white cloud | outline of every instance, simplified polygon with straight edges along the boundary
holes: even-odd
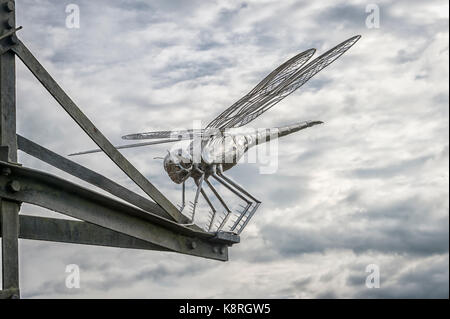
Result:
[[[352,35],[362,34],[363,38],[344,56],[255,122],[257,127],[272,127],[303,120],[324,120],[325,124],[279,140],[279,171],[272,175],[258,175],[257,166],[248,163],[229,172],[264,203],[242,236],[242,243],[231,248],[231,261],[223,263],[172,254],[30,242],[21,242],[23,297],[308,297],[448,297],[448,13],[448,4],[438,1],[380,1],[380,29],[365,29],[365,1],[310,2],[296,1],[239,1],[195,2],[163,1],[150,3],[137,1],[73,1],[81,7],[81,29],[65,29],[64,5],[57,1],[21,1],[17,5],[18,24],[24,25],[20,37],[81,108],[114,143],[120,143],[120,136],[131,132],[191,127],[191,119],[201,119],[206,123],[252,88],[267,73],[298,52],[314,47],[321,53]],[[18,62],[18,132],[61,154],[92,148],[93,144]],[[160,162],[151,158],[165,153],[165,145],[152,148],[128,150],[123,153],[174,202],[179,202],[180,192],[165,175]],[[137,191],[118,169],[97,154],[78,158],[79,162],[104,174]],[[82,288],[75,293],[64,288],[65,264],[80,264]],[[382,273],[381,290],[368,292],[364,285],[366,264],[379,263]],[[55,170],[21,154],[21,163],[60,174]],[[32,207],[24,206],[23,213],[29,213]]]

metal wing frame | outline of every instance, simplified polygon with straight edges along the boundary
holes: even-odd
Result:
[[[244,126],[257,118],[303,85],[314,76],[341,56],[359,40],[362,36],[358,35],[348,39],[306,64],[316,51],[315,49],[310,49],[300,53],[288,60],[273,71],[267,76],[247,94],[240,99],[224,111],[207,125],[205,129],[176,130],[168,131],[159,131],[130,134],[121,137],[128,140],[138,140],[151,139],[157,141],[116,146],[117,149],[130,148],[151,145],[169,143],[184,140],[191,140],[197,137],[205,139],[220,134],[227,134],[225,129],[232,128],[236,128]],[[100,149],[92,150],[70,154],[71,155],[77,155],[100,152]]]
[[[359,40],[361,36],[357,35],[348,39],[326,52],[309,63],[306,66],[302,67],[314,53],[316,49],[311,49],[301,53],[284,63],[270,74],[262,81],[250,92],[227,109],[207,125],[207,128],[232,128],[244,126],[258,117],[276,104],[299,88],[315,75],[338,58],[354,45]]]

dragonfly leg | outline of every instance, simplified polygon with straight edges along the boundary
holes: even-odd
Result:
[[[182,186],[182,200],[181,205],[177,205],[179,206],[179,212],[181,213],[185,207],[185,181],[183,181]]]
[[[211,210],[209,213],[209,219],[206,225],[207,230],[210,231],[211,231],[212,226],[217,213],[217,211],[216,209],[207,195],[204,189],[202,187],[201,192],[201,193],[207,203],[211,209]]]
[[[225,209],[226,211],[224,218],[220,221],[219,222],[217,226],[217,231],[223,230],[222,229],[228,220],[232,213],[228,206],[220,195],[215,188],[209,181],[210,180],[206,179],[206,182],[208,186],[220,202]],[[212,227],[212,223],[211,221],[210,228],[211,229]]]
[[[198,202],[199,196],[201,192],[204,179],[204,174],[202,174],[199,179],[195,181],[197,186],[196,194],[195,195],[194,202],[191,203],[191,223],[194,224],[196,209]]]
[[[231,227],[229,231],[234,231],[239,235],[246,226],[254,214],[261,204],[261,202],[248,192],[240,185],[229,177],[224,174],[223,171],[222,166],[218,164],[217,175],[215,172],[212,176],[219,182],[230,190],[240,198],[244,200],[247,204],[243,209]]]

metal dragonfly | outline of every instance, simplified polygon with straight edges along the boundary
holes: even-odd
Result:
[[[321,121],[312,121],[300,122],[290,125],[267,130],[250,132],[239,129],[258,117],[304,84],[315,75],[342,55],[359,40],[361,36],[357,35],[346,40],[308,63],[316,50],[310,49],[296,55],[275,69],[248,93],[228,108],[212,121],[203,129],[196,129],[172,131],[157,131],[125,135],[121,138],[128,140],[137,140],[150,139],[154,141],[116,146],[117,149],[131,148],[187,140],[191,140],[187,147],[172,148],[164,158],[164,168],[172,181],[178,184],[182,184],[182,202],[180,206],[180,213],[185,209],[185,183],[188,178],[192,178],[197,186],[194,201],[190,203],[190,217],[193,225],[200,194],[211,209],[205,229],[211,232],[223,231],[227,226],[229,231],[240,234],[246,226],[262,202],[249,193],[246,189],[224,173],[236,165],[241,158],[251,147],[322,123]],[[211,182],[210,178],[214,179],[243,201],[242,210],[233,212]],[[226,211],[219,213],[204,190],[205,183]],[[70,154],[77,155],[100,152],[100,148],[99,149]],[[229,220],[234,213],[235,219]]]

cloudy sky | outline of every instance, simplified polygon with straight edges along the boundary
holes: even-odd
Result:
[[[273,127],[304,120],[321,120],[326,123],[279,140],[278,170],[273,174],[260,174],[258,164],[243,164],[230,171],[230,175],[247,187],[263,204],[241,237],[241,243],[230,249],[230,261],[225,263],[177,254],[27,241],[20,241],[21,275],[21,293],[24,298],[44,297],[228,298],[364,298],[430,297],[449,298],[449,198],[448,1],[442,1],[176,1],[83,1],[17,0],[17,24],[24,27],[19,36],[85,113],[113,143],[121,143],[120,135],[143,131],[192,127],[192,120],[202,120],[205,124],[247,92],[274,68],[297,53],[313,47],[320,53],[358,33],[363,37],[348,53],[252,124],[258,127]],[[19,61],[17,67],[18,133],[61,154],[96,147],[23,66]],[[166,145],[123,151],[132,162],[174,202],[179,202],[180,190],[163,171],[161,161],[152,159],[165,154]],[[140,192],[102,153],[76,158],[77,162],[92,168],[134,190]],[[65,288],[65,269],[68,264],[78,264],[81,272],[81,289]],[[80,29],[66,28],[66,4],[77,4],[80,9]],[[380,270],[380,288],[368,289],[365,284],[368,264],[377,264]],[[367,28],[366,5],[376,3],[380,13],[379,28]],[[20,152],[20,163],[65,177],[62,173]],[[57,216],[36,207],[23,204],[22,213]]]

